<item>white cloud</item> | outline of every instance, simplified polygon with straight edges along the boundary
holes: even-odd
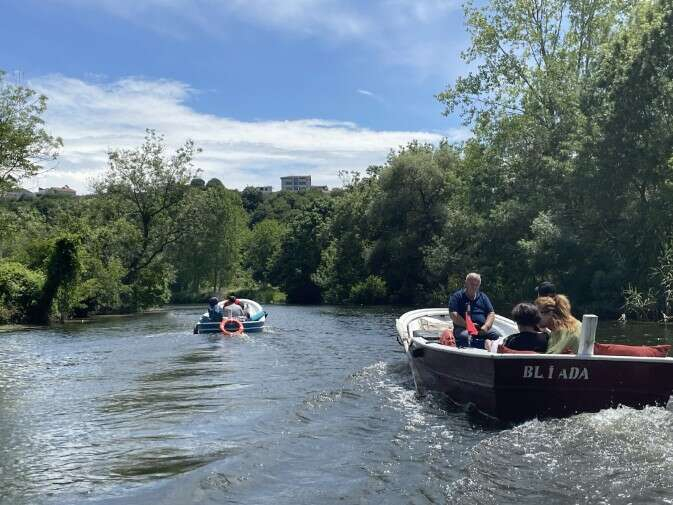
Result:
[[[49,107],[46,115],[47,125],[53,134],[62,137],[65,145],[55,166],[26,186],[32,188],[67,184],[81,192],[88,192],[90,179],[99,176],[105,171],[108,149],[138,147],[142,142],[146,128],[152,128],[165,135],[168,144],[173,150],[190,137],[204,151],[195,158],[196,165],[203,170],[205,178],[218,177],[229,187],[242,188],[248,185],[279,185],[279,177],[293,173],[312,174],[314,184],[338,185],[338,170],[363,170],[370,165],[384,162],[389,151],[415,139],[425,142],[438,142],[444,135],[451,140],[462,140],[468,137],[468,131],[460,128],[441,133],[417,131],[377,131],[364,128],[350,122],[310,119],[250,122],[196,112],[186,104],[193,91],[187,84],[174,81],[128,78],[112,83],[89,82],[61,76],[49,76],[31,81],[30,86],[49,97]]]
[[[99,9],[132,23],[142,25],[163,35],[184,39],[193,36],[203,37],[204,32],[215,39],[228,32],[227,28],[241,22],[271,30],[293,37],[321,39],[333,43],[353,43],[371,50],[385,63],[410,67],[423,76],[430,74],[443,75],[463,66],[459,60],[457,46],[466,40],[467,34],[455,28],[462,25],[462,15],[459,10],[462,0],[373,0],[365,2],[356,0],[77,0],[50,0],[54,2]]]

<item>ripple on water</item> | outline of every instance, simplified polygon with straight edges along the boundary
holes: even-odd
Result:
[[[471,449],[465,477],[446,486],[447,500],[458,503],[498,503],[505,502],[534,503],[541,500],[552,503],[631,503],[635,501],[652,503],[673,492],[673,483],[670,478],[673,461],[673,414],[666,409],[651,407],[639,410],[623,407],[616,409],[609,409],[593,414],[581,414],[565,419],[539,421],[533,420],[485,439]]]
[[[668,501],[673,495],[669,479],[673,449],[673,414],[663,409],[617,409],[560,420],[531,421],[507,430],[481,423],[436,393],[418,397],[405,355],[395,341],[393,330],[396,310],[284,306],[271,309],[274,328],[264,333],[227,339],[217,335],[193,335],[191,329],[203,308],[174,308],[170,314],[157,314],[3,335],[0,341],[0,501],[1,505],[102,503],[130,505],[156,503],[171,505],[236,503],[312,505],[316,503],[404,504],[449,503],[647,503]]]

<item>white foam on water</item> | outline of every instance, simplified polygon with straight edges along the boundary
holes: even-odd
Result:
[[[532,420],[484,439],[472,447],[466,469],[466,477],[446,486],[446,495],[449,501],[474,501],[483,502],[518,501],[532,503],[528,498],[537,495],[555,497],[556,501],[603,503],[627,503],[637,496],[642,503],[660,501],[661,496],[673,492],[673,483],[669,478],[673,461],[673,413],[662,408],[650,407],[640,410],[621,407],[594,413],[579,414],[566,419]]]

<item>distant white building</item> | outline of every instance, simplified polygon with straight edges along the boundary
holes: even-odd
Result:
[[[76,196],[76,191],[67,185],[62,187],[40,188],[38,190],[38,195],[43,196],[59,196],[72,197]]]
[[[272,186],[258,186],[254,188],[256,189],[263,193],[272,193],[273,191],[273,190]]]
[[[307,190],[311,188],[311,175],[304,175],[302,176],[289,176],[281,177],[281,191],[300,191]]]

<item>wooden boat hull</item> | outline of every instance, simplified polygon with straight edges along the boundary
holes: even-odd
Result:
[[[622,405],[637,408],[653,405],[665,406],[673,392],[673,358],[649,358],[625,356],[592,356],[532,354],[494,354],[484,350],[452,347],[439,344],[437,340],[440,332],[452,326],[446,307],[412,310],[395,321],[400,341],[407,354],[416,386],[420,392],[426,389],[444,392],[453,402],[472,405],[482,413],[505,422],[516,422],[538,417],[562,417],[581,412],[593,412]],[[516,332],[516,323],[497,314],[493,328],[503,337]]]
[[[480,412],[503,421],[520,421],[537,417],[562,417],[581,412],[593,412],[621,405],[638,408],[648,405],[666,405],[673,391],[673,362],[669,359],[599,356],[580,358],[574,355],[491,355],[474,351],[445,348],[436,344],[425,345],[414,342],[408,351],[416,381],[426,388],[446,393],[453,401],[463,404],[473,404]]]

